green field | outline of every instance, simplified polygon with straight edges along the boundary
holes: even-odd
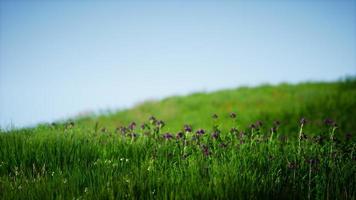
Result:
[[[42,124],[38,127],[0,131],[0,199],[356,199],[356,140],[354,135],[356,128],[356,79],[351,79],[337,82],[267,85],[251,88],[245,87],[208,93],[196,93],[191,95],[171,97],[158,101],[145,102],[130,109],[93,116],[89,116],[51,124]],[[230,114],[236,112],[236,117]]]

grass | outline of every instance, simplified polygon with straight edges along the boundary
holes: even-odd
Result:
[[[92,116],[54,124],[43,124],[33,128],[4,131],[0,132],[0,199],[7,199],[356,199],[356,139],[348,134],[356,130],[356,80],[349,80],[331,83],[306,83],[294,85],[284,84],[273,86],[266,85],[254,88],[241,88],[210,93],[199,93],[183,97],[173,97],[155,102],[147,102],[130,109],[98,116]],[[164,126],[158,119],[148,118],[152,115],[164,121]],[[230,112],[236,112],[237,118],[231,118]],[[184,127],[185,123],[191,125],[192,131]],[[300,121],[301,116],[306,118],[306,123]],[[212,118],[213,113],[219,117]]]

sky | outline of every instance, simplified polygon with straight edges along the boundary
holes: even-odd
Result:
[[[38,123],[53,121],[92,111],[96,112],[104,110],[128,108],[146,100],[159,99],[173,95],[183,95],[200,91],[213,91],[226,88],[233,88],[243,85],[253,86],[265,83],[277,84],[283,82],[296,83],[306,81],[332,81],[350,75],[356,75],[356,0],[273,1],[138,1],[80,0],[76,1],[56,0],[0,0],[0,124],[1,128],[32,126]]]

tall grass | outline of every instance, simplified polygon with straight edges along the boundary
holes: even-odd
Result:
[[[252,100],[258,97],[251,97],[260,89],[261,107],[253,108],[245,115],[242,109],[234,115],[219,108],[214,112],[203,105],[209,100],[201,100],[194,95],[190,97],[164,100],[162,104],[186,105],[201,101],[203,106],[196,107],[200,112],[182,109],[174,112],[187,113],[188,118],[195,116],[200,118],[190,121],[181,116],[176,116],[176,121],[170,119],[163,122],[153,117],[142,121],[140,113],[154,108],[158,110],[158,105],[143,105],[130,111],[102,117],[82,119],[71,122],[41,125],[34,128],[5,131],[0,132],[0,199],[356,199],[356,138],[347,131],[355,131],[354,126],[355,88],[352,83],[310,84],[294,86],[279,86],[273,91],[270,86],[253,89],[240,96]],[[280,101],[282,105],[278,106],[268,100],[271,92],[286,96],[282,90],[286,90],[288,94],[294,90],[296,96],[310,99],[302,102],[306,105],[294,101],[292,97]],[[138,114],[137,124],[119,120],[123,116],[129,116],[131,112]],[[272,104],[264,114],[256,110],[266,108],[264,101]],[[235,92],[223,92],[215,94],[224,96],[228,99]],[[227,102],[216,100],[217,96],[201,95],[215,102]],[[309,95],[318,89],[330,88],[314,95],[314,100]],[[113,120],[118,120],[118,126],[113,126]],[[324,116],[336,117],[337,122]],[[244,93],[241,88],[237,94]],[[245,104],[237,100],[238,105]],[[307,117],[300,121],[301,116]]]

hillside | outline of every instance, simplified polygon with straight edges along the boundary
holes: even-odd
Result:
[[[172,97],[156,102],[147,102],[130,109],[104,115],[88,117],[49,124],[41,124],[34,128],[20,129],[0,132],[0,199],[356,199],[356,142],[353,134],[356,129],[356,80],[330,83],[304,83],[295,85],[283,84],[275,86],[264,85],[252,88],[245,87],[209,93],[200,93],[179,97]]]
[[[131,109],[120,111],[102,116],[83,118],[79,120],[79,125],[86,127],[94,127],[97,121],[100,127],[105,127],[112,130],[120,126],[135,122],[138,124],[148,120],[149,116],[154,116],[165,121],[167,125],[163,130],[174,133],[182,129],[183,124],[190,124],[196,128],[211,128],[214,122],[210,117],[216,113],[219,117],[219,122],[223,124],[223,129],[231,126],[231,120],[229,120],[229,113],[233,112],[237,113],[237,121],[240,127],[245,128],[258,120],[262,121],[268,126],[272,126],[273,120],[278,120],[282,122],[281,132],[288,134],[298,127],[297,123],[302,116],[308,119],[312,124],[317,126],[323,123],[323,119],[330,118],[336,120],[339,125],[339,132],[351,131],[356,129],[356,80],[349,80],[349,81],[326,83],[305,83],[293,85],[289,84],[281,84],[276,86],[268,85],[264,85],[257,87],[243,87],[229,90],[225,90],[209,93],[197,93],[186,96],[179,96],[167,98],[161,101],[143,103]],[[314,129],[311,125],[310,129]]]

